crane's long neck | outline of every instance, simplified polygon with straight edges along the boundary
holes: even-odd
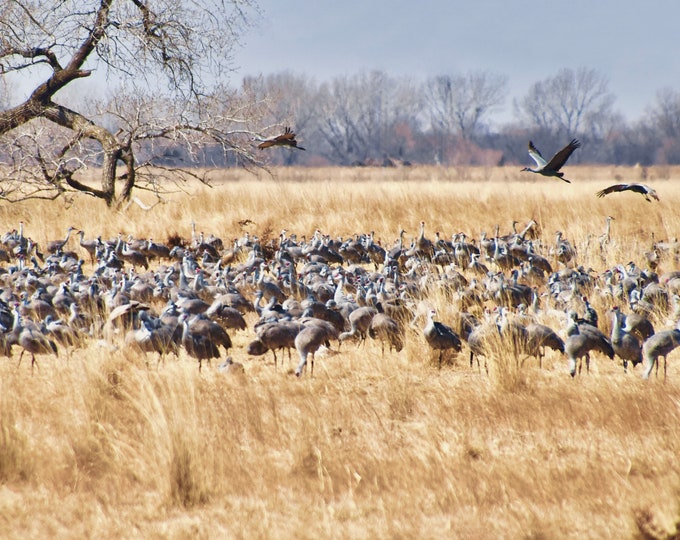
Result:
[[[612,329],[612,333],[611,337],[613,342],[618,342],[622,339],[621,324],[621,319],[620,321],[621,313],[617,309],[614,313],[614,317]]]
[[[426,332],[431,330],[434,329],[435,325],[434,316],[436,315],[432,312],[429,312],[427,322],[424,331]]]

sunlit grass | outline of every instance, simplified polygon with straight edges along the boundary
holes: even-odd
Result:
[[[202,371],[183,353],[159,366],[122,350],[113,352],[93,344],[58,358],[42,357],[33,376],[26,362],[16,368],[17,357],[0,361],[0,523],[3,537],[84,537],[401,538],[635,537],[639,524],[671,534],[680,515],[680,391],[676,352],[669,359],[669,381],[642,381],[638,370],[625,376],[619,363],[594,355],[590,374],[570,379],[564,357],[548,352],[541,371],[534,360],[517,359],[503,342],[494,344],[487,360],[490,374],[469,365],[467,349],[440,371],[433,362],[420,331],[425,320],[408,329],[403,352],[381,355],[379,343],[343,344],[338,355],[318,356],[313,377],[294,378],[295,354],[275,371],[271,355],[249,358],[244,350],[254,331],[233,332],[234,358],[245,365],[246,377],[229,377],[210,367]],[[483,230],[492,235],[497,223],[503,235],[534,218],[542,231],[540,242],[550,247],[558,229],[578,248],[580,263],[596,272],[631,260],[642,266],[653,241],[679,236],[680,173],[650,168],[644,181],[654,185],[662,200],[652,205],[636,194],[624,193],[597,200],[593,192],[617,181],[640,181],[641,169],[568,167],[574,185],[521,175],[515,167],[499,169],[285,169],[258,178],[230,171],[211,188],[191,186],[146,213],[134,204],[125,213],[109,212],[86,196],[66,204],[38,202],[0,207],[0,232],[19,227],[40,244],[64,236],[69,224],[86,230],[86,238],[124,234],[164,241],[174,232],[189,238],[192,228],[230,241],[246,232],[275,239],[281,230],[309,238],[316,231],[343,237],[373,230],[385,245],[391,245],[402,227],[413,237],[424,219],[428,237],[464,232],[477,240]],[[435,288],[428,297],[445,323],[459,310],[455,298]],[[607,214],[613,217],[611,244],[602,252],[599,242]],[[596,296],[592,301],[602,315],[610,305]],[[676,270],[678,263],[666,259],[659,271]],[[561,331],[559,321],[546,314],[544,322]]]

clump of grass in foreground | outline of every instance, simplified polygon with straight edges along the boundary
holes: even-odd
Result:
[[[4,395],[0,400],[0,484],[9,483],[16,481],[23,482],[31,479],[34,469],[34,456],[30,446],[29,438],[18,425],[18,416],[16,411],[12,410],[12,406],[6,402]]]

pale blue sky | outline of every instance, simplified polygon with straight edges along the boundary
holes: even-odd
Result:
[[[610,79],[609,89],[616,97],[616,108],[630,120],[639,118],[661,88],[672,87],[680,90],[680,40],[677,33],[680,20],[680,0],[650,0],[646,2],[627,0],[422,0],[418,2],[399,0],[258,0],[264,16],[244,37],[244,47],[236,53],[237,77],[288,70],[323,81],[336,75],[357,73],[363,70],[380,69],[394,75],[411,75],[420,79],[430,75],[484,70],[507,75],[510,93],[502,116],[512,115],[512,98],[524,95],[532,83],[556,74],[560,68],[593,67]]]

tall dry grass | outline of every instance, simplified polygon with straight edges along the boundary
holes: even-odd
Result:
[[[502,343],[488,356],[489,374],[469,366],[465,353],[440,372],[431,361],[419,328],[409,328],[404,351],[381,356],[379,344],[342,346],[340,353],[317,359],[314,377],[292,377],[295,358],[275,371],[271,357],[248,358],[243,351],[253,331],[233,333],[235,359],[245,364],[245,377],[230,377],[211,369],[199,370],[183,353],[158,368],[133,355],[92,345],[57,358],[42,357],[33,377],[25,363],[17,370],[15,358],[0,363],[0,537],[395,538],[650,537],[673,533],[680,514],[680,377],[676,353],[670,357],[668,383],[623,373],[619,364],[596,356],[590,374],[571,380],[563,357],[549,353],[541,371],[531,359],[520,368]],[[412,236],[423,219],[429,234],[463,232],[478,238],[481,231],[510,232],[512,220],[539,222],[543,242],[550,245],[557,229],[578,246],[580,261],[599,272],[619,262],[642,261],[653,240],[678,236],[678,171],[649,169],[643,173],[658,190],[662,202],[651,204],[630,193],[597,200],[593,193],[611,181],[640,179],[640,169],[569,168],[574,185],[520,176],[516,169],[283,170],[258,178],[229,171],[211,189],[192,186],[146,213],[134,205],[125,213],[107,212],[91,200],[0,206],[0,230],[9,230],[24,221],[25,233],[41,243],[60,237],[70,224],[105,238],[121,233],[163,240],[175,232],[188,238],[193,220],[197,229],[230,240],[249,232],[274,239],[281,229],[308,237],[317,229],[336,237],[371,231],[390,245],[402,227]],[[444,292],[434,290],[429,298],[446,322],[457,309]],[[607,215],[614,215],[610,248],[601,253],[597,239]],[[666,260],[662,270],[675,269],[675,263]]]

